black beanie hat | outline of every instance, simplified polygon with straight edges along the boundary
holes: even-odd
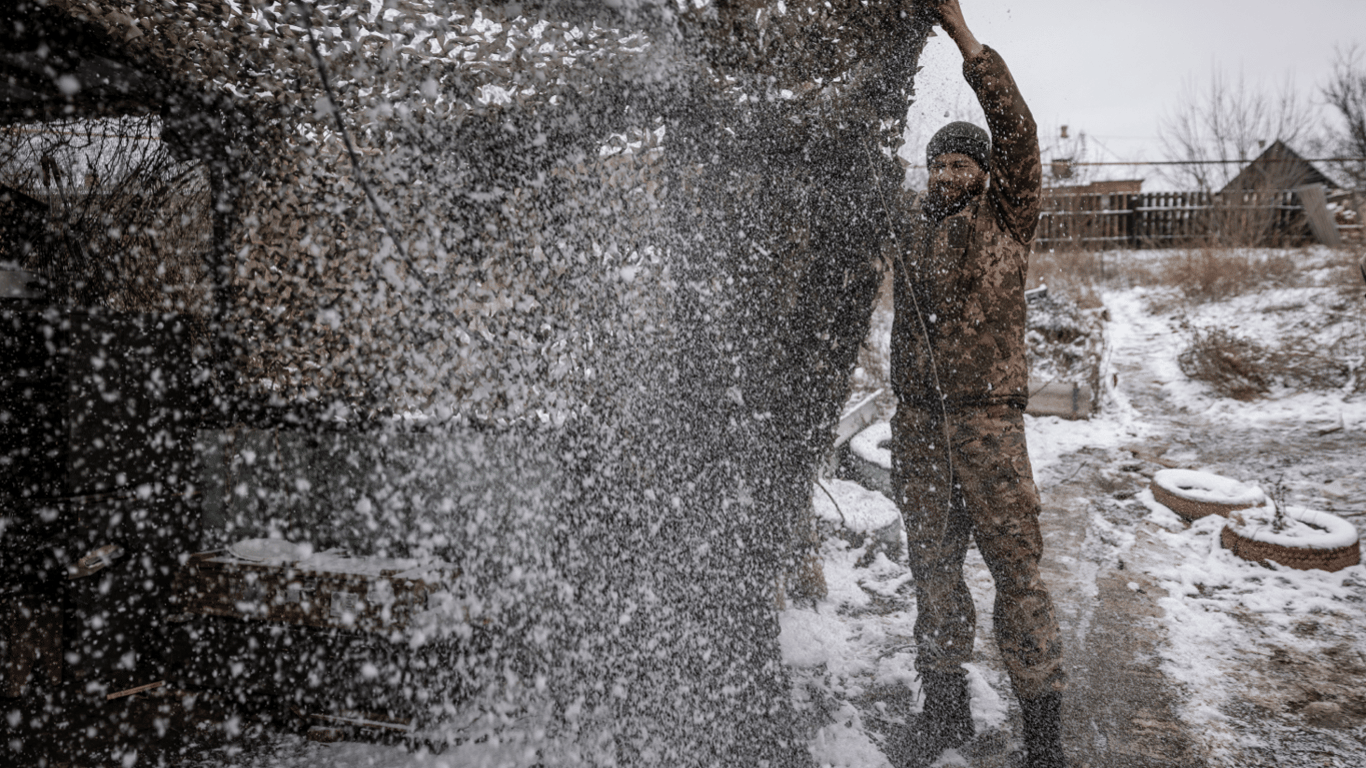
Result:
[[[984,171],[989,172],[990,144],[990,137],[983,129],[970,123],[960,121],[949,124],[940,129],[929,142],[926,150],[927,164],[932,163],[937,156],[948,153],[962,153],[974,159]]]

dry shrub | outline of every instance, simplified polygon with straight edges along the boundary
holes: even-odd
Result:
[[[1340,351],[1339,345],[1321,352],[1314,348],[1312,338],[1288,338],[1269,352],[1266,365],[1273,377],[1283,385],[1295,389],[1318,390],[1340,389],[1347,385],[1352,376],[1353,366]],[[1363,382],[1357,381],[1354,390],[1361,390]]]
[[[212,226],[208,172],[200,163],[178,161],[160,139],[161,125],[158,117],[128,117],[102,120],[74,120],[0,127],[0,183],[15,188],[46,205],[39,246],[25,256],[22,266],[43,276],[49,285],[49,298],[85,307],[104,307],[123,312],[209,312],[211,299],[208,259],[211,248]]]
[[[1163,251],[1103,251],[1061,250],[1036,252],[1031,257],[1026,286],[1032,288],[1045,285],[1072,298],[1083,308],[1100,307],[1099,292],[1106,288],[1121,289],[1138,286],[1173,288],[1177,303],[1200,303],[1219,300],[1272,287],[1288,287],[1322,281],[1343,286],[1348,293],[1361,294],[1356,262],[1366,250],[1360,246],[1340,249],[1341,258],[1334,256],[1328,274],[1319,269],[1306,270],[1304,266],[1314,260],[1303,250],[1270,251],[1207,246],[1198,248]],[[1155,309],[1168,310],[1175,307],[1162,306]]]
[[[1160,275],[1162,282],[1178,289],[1190,301],[1211,301],[1246,293],[1272,285],[1285,285],[1293,280],[1298,266],[1297,259],[1288,252],[1278,252],[1268,255],[1257,255],[1238,249],[1200,248],[1179,252],[1167,261]]]
[[[1361,301],[1366,295],[1366,257],[1366,241],[1348,242],[1339,252],[1342,258],[1335,263],[1335,268],[1331,277],[1333,283],[1339,287],[1339,296],[1344,302],[1355,306],[1360,314],[1366,314],[1366,302]]]
[[[1276,384],[1299,390],[1319,390],[1342,389],[1351,381],[1361,361],[1350,358],[1346,340],[1325,350],[1310,336],[1284,337],[1272,348],[1219,329],[1196,330],[1189,346],[1178,357],[1179,367],[1188,378],[1206,382],[1220,395],[1243,401],[1251,401],[1263,396]],[[1366,388],[1366,383],[1358,374],[1353,389],[1358,392]]]
[[[1152,251],[1090,251],[1074,249],[1058,249],[1032,253],[1027,278],[1027,287],[1046,285],[1072,298],[1083,309],[1101,307],[1099,295],[1103,288],[1125,288],[1137,286],[1174,286],[1184,301],[1210,301],[1240,294],[1269,285],[1284,285],[1294,280],[1301,257],[1295,252],[1260,253],[1246,250],[1211,246],[1162,252],[1159,257]]]
[[[1261,364],[1266,357],[1266,348],[1255,342],[1235,336],[1221,329],[1196,331],[1191,344],[1179,355],[1178,362],[1183,373],[1189,378],[1209,383],[1220,395],[1243,401],[1255,400],[1270,390],[1271,382]]]

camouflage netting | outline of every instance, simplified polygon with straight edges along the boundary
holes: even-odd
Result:
[[[545,706],[548,743],[575,742],[589,760],[638,765],[802,765],[810,760],[778,653],[775,591],[800,551],[811,475],[829,440],[868,321],[902,173],[892,156],[928,23],[891,2],[721,2],[680,10],[672,3],[551,2],[492,8],[454,3],[130,3],[52,0],[48,8],[100,27],[128,59],[170,82],[160,110],[167,146],[207,167],[212,188],[218,388],[211,440],[273,442],[273,452],[224,459],[264,467],[250,483],[228,484],[220,512],[229,535],[287,535],[364,554],[442,558],[464,569],[457,596],[489,622],[492,644],[396,688],[448,724],[472,689],[515,715]],[[426,636],[461,636],[469,631],[458,611],[434,613]]]

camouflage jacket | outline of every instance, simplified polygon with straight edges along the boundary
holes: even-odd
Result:
[[[957,213],[936,222],[923,213],[918,199],[905,206],[897,252],[893,254],[895,312],[891,343],[892,383],[901,404],[938,409],[941,399],[951,409],[993,404],[1010,404],[1023,408],[1027,400],[1028,367],[1025,340],[1026,308],[1024,290],[1028,259],[1038,219],[1041,193],[1041,166],[1036,124],[1002,58],[988,47],[982,56],[964,62],[964,74],[984,110],[992,140],[989,181],[986,190]]]

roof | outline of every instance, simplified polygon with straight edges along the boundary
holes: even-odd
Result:
[[[1068,185],[1062,185],[1046,188],[1045,194],[1107,194],[1138,193],[1142,191],[1143,179],[1115,179],[1111,180],[1092,181],[1086,184]]]
[[[1337,187],[1334,182],[1281,140],[1277,140],[1234,177],[1220,192],[1236,190],[1276,190],[1291,189],[1317,183],[1329,188]]]
[[[23,212],[45,215],[50,207],[45,203],[19,189],[0,183],[0,210],[5,210],[11,206]]]

